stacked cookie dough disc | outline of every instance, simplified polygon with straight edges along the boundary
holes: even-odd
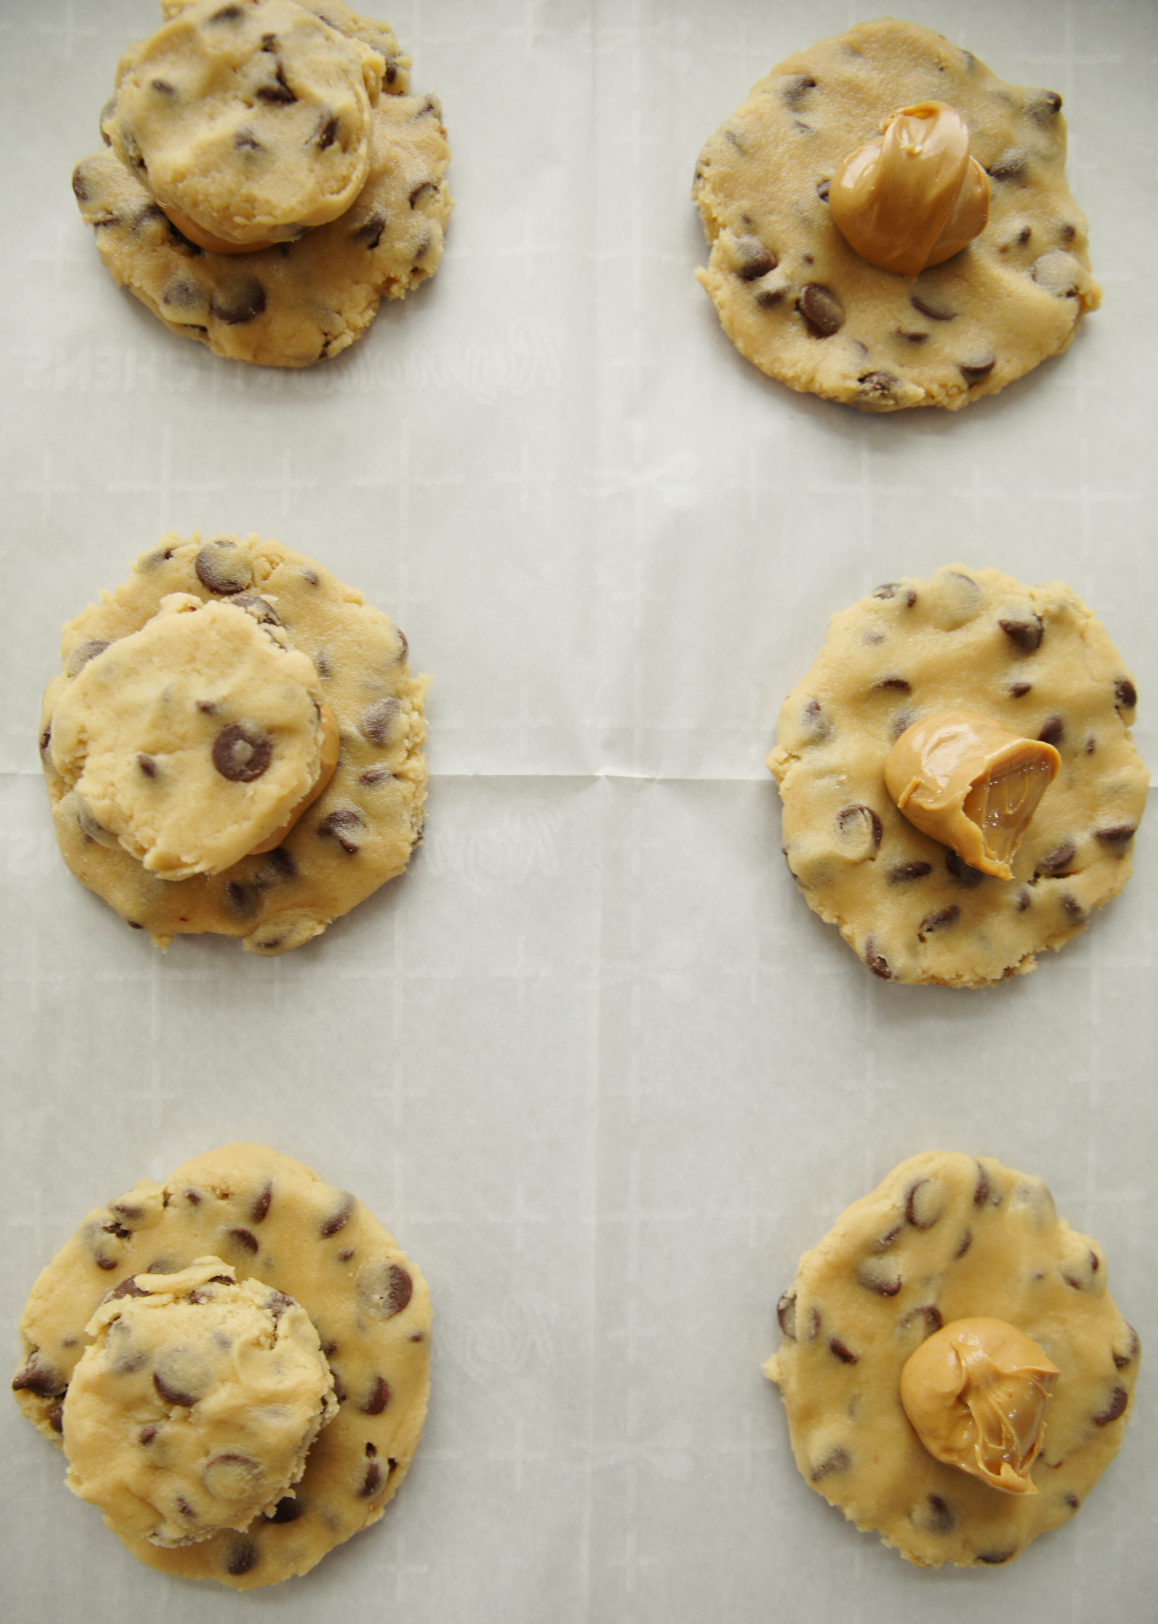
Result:
[[[301,946],[404,869],[423,828],[426,779],[423,704],[426,679],[410,676],[405,638],[392,622],[320,565],[269,540],[220,535],[208,539],[168,537],[136,561],[131,579],[82,613],[63,631],[62,670],[45,692],[40,727],[41,756],[61,852],[78,878],[164,948],[178,934],[206,931],[239,938],[248,950],[271,956]]]
[[[68,1486],[101,1509],[109,1526],[139,1560],[168,1572],[248,1589],[307,1572],[332,1548],[378,1519],[405,1477],[421,1435],[427,1404],[431,1314],[425,1282],[386,1231],[353,1195],[328,1185],[302,1164],[262,1146],[234,1143],[183,1164],[164,1184],[142,1179],[124,1196],[91,1213],[38,1279],[21,1318],[24,1359],[11,1384],[23,1412],[69,1456]]]
[[[436,271],[452,203],[443,178],[450,155],[436,97],[410,95],[407,60],[387,25],[361,19],[336,0],[167,0],[163,28],[125,53],[100,127],[109,149],[78,164],[72,186],[107,268],[175,332],[199,340],[221,355],[269,366],[302,367],[347,348],[370,325],[382,298],[399,298]]]

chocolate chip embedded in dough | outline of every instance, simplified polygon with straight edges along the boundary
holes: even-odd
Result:
[[[1057,746],[1065,736],[1065,727],[1061,716],[1054,715],[1047,719],[1037,736],[1039,741]]]
[[[946,853],[945,867],[959,885],[967,889],[973,889],[982,883],[986,877],[984,873],[965,863],[956,852],[950,850]]]
[[[1115,708],[1120,711],[1136,709],[1138,700],[1137,690],[1132,680],[1127,677],[1119,677],[1115,682]]]
[[[1129,1397],[1126,1389],[1116,1385],[1105,1409],[1093,1417],[1094,1425],[1104,1427],[1119,1419],[1124,1413],[1128,1405]]]
[[[319,836],[333,839],[350,855],[356,854],[360,849],[360,843],[354,836],[354,831],[364,827],[363,818],[353,809],[339,808],[329,813],[320,821],[317,831]]]
[[[355,1491],[358,1498],[370,1498],[381,1488],[383,1480],[381,1465],[378,1461],[372,1460],[367,1467],[365,1474],[359,1486]]]
[[[288,1523],[296,1520],[304,1513],[305,1506],[301,1499],[294,1495],[287,1495],[277,1502],[272,1511],[266,1513],[265,1520],[269,1522],[280,1524]]]
[[[70,653],[65,669],[68,676],[73,679],[87,663],[110,647],[109,640],[93,639],[86,639],[76,646]]]
[[[928,1494],[926,1502],[926,1509],[921,1525],[932,1533],[948,1533],[954,1528],[956,1521],[955,1515],[945,1500],[938,1494]]]
[[[801,715],[801,724],[811,743],[822,743],[832,736],[832,725],[824,712],[819,700],[813,697],[807,700]]]
[[[872,937],[866,939],[864,957],[867,968],[880,978],[887,980],[892,979],[892,970],[886,959],[876,948]]]
[[[236,1226],[228,1230],[228,1238],[237,1246],[251,1255],[255,1255],[259,1249],[259,1243],[251,1231],[241,1226]]]
[[[176,1407],[189,1409],[195,1406],[199,1396],[188,1393],[165,1377],[161,1371],[153,1371],[153,1385],[157,1393],[165,1403]]]
[[[231,596],[230,601],[232,606],[244,610],[261,624],[278,625],[283,624],[274,607],[267,598],[255,592],[243,591]]]
[[[273,754],[273,744],[268,734],[254,723],[244,720],[224,726],[218,734],[212,747],[212,760],[217,772],[224,778],[232,782],[251,782],[262,776],[270,765]]]
[[[917,593],[914,589],[906,588],[899,582],[886,582],[875,588],[871,594],[873,598],[884,600],[891,600],[899,596],[905,607],[911,608],[917,603]]]
[[[825,339],[835,334],[845,322],[844,308],[838,296],[823,284],[807,283],[802,289],[797,304],[797,308],[813,336]]]
[[[319,1224],[319,1232],[324,1238],[332,1236],[344,1228],[353,1214],[356,1206],[355,1198],[347,1192],[343,1192],[339,1205]]]
[[[242,325],[262,314],[266,308],[267,298],[265,288],[256,276],[250,275],[229,288],[213,291],[210,302],[210,313],[226,325]]]
[[[899,693],[911,693],[911,685],[908,680],[898,676],[890,676],[879,680],[873,684],[873,691],[895,691]]]
[[[45,1398],[62,1397],[67,1390],[68,1381],[55,1367],[39,1358],[38,1353],[34,1351],[25,1367],[12,1378],[11,1387],[13,1391],[27,1391]]]
[[[231,917],[240,921],[254,918],[261,906],[259,892],[254,886],[244,882],[230,879],[225,881],[223,893],[226,908]]]
[[[986,172],[992,180],[1003,182],[1024,179],[1028,166],[1028,156],[1024,149],[1013,145],[1003,150],[991,164],[986,166]]]
[[[1085,923],[1088,917],[1087,912],[1072,892],[1062,892],[1059,898],[1060,907],[1072,924],[1081,925]]]
[[[861,803],[844,807],[836,816],[838,834],[844,842],[864,849],[864,854],[873,860],[880,846],[883,832],[880,816],[871,808]]]
[[[267,1181],[256,1195],[251,1205],[249,1215],[252,1222],[258,1224],[264,1221],[268,1215],[272,1201],[273,1191],[272,1181]]]
[[[258,87],[255,93],[257,99],[271,105],[288,105],[297,102],[298,97],[286,80],[283,63],[277,62],[273,81],[269,82]]]
[[[898,1322],[898,1330],[903,1333],[914,1329],[920,1331],[923,1341],[943,1327],[943,1316],[939,1308],[932,1304],[924,1304],[908,1311]]]
[[[796,1341],[796,1296],[794,1292],[788,1291],[781,1295],[777,1303],[777,1320],[782,1333],[789,1340]]]
[[[958,313],[950,308],[939,297],[926,294],[911,294],[910,301],[912,307],[932,321],[945,322],[955,319]]]
[[[1056,876],[1069,872],[1076,856],[1076,847],[1073,841],[1066,841],[1038,859],[1035,868],[1035,875]]]
[[[1024,114],[1036,123],[1048,127],[1053,126],[1063,104],[1061,95],[1054,90],[1043,90],[1033,93],[1027,100],[1024,107]]]
[[[754,281],[766,275],[778,266],[778,257],[755,235],[736,238],[732,246],[736,275],[743,281]]]
[[[905,1193],[905,1220],[913,1227],[922,1231],[932,1228],[944,1214],[948,1202],[943,1180],[933,1177],[918,1179]]]
[[[375,1266],[360,1278],[357,1285],[358,1297],[375,1318],[388,1319],[403,1311],[410,1302],[413,1286],[411,1277],[406,1269],[395,1263],[382,1263]]]
[[[1137,1356],[1140,1350],[1140,1339],[1136,1331],[1130,1325],[1124,1328],[1128,1333],[1128,1339],[1121,1349],[1115,1348],[1112,1355],[1115,1368],[1120,1370],[1128,1367]]]
[[[838,1338],[834,1337],[829,1339],[828,1348],[842,1363],[850,1365],[859,1363],[859,1356],[852,1352],[843,1341]]]
[[[895,865],[887,871],[887,883],[891,885],[904,884],[925,876],[932,872],[932,864],[923,860],[915,860]]]
[[[806,73],[796,73],[785,77],[781,90],[781,96],[788,107],[794,111],[799,111],[804,103],[809,99],[809,93],[818,86],[815,77]]]
[[[135,1276],[128,1276],[120,1282],[106,1296],[105,1301],[116,1300],[127,1297],[141,1297],[149,1295],[146,1291],[138,1285]]]
[[[401,703],[397,698],[388,696],[374,702],[363,711],[359,720],[359,729],[371,744],[381,745],[385,743],[393,724],[401,709]]]
[[[925,916],[918,929],[918,939],[924,943],[930,935],[955,923],[960,915],[960,907],[956,904],[949,904]]]
[[[194,563],[195,574],[207,591],[220,596],[230,596],[242,591],[250,585],[252,580],[251,565],[236,540],[226,537],[219,537],[203,544],[197,553]]]
[[[382,1413],[388,1405],[390,1398],[390,1386],[384,1377],[379,1375],[374,1378],[367,1396],[359,1406],[361,1412],[370,1415],[374,1415]]]
[[[851,1463],[851,1458],[847,1450],[842,1447],[837,1447],[821,1461],[811,1468],[808,1479],[814,1484],[833,1474],[847,1470]]]
[[[982,1564],[989,1565],[1001,1565],[1012,1559],[1017,1553],[1015,1547],[1007,1550],[992,1551],[978,1554],[977,1561]]]
[[[225,1561],[225,1570],[232,1576],[239,1577],[253,1570],[259,1560],[259,1552],[254,1540],[244,1535],[238,1535],[231,1541],[228,1554]]]
[[[895,1266],[880,1258],[867,1257],[858,1265],[855,1276],[857,1283],[866,1289],[884,1297],[892,1297],[900,1292],[903,1281]]]
[[[1022,681],[1009,684],[1008,693],[1011,698],[1022,698],[1032,690],[1032,684]]]
[[[1022,619],[1000,619],[998,623],[1001,629],[1015,646],[1023,653],[1032,653],[1040,648],[1044,632],[1044,624],[1040,617],[1035,614],[1030,617]]]

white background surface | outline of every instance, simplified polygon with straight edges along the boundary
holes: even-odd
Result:
[[[1087,214],[1104,302],[1066,357],[963,413],[867,418],[774,386],[735,356],[692,272],[706,256],[688,190],[700,143],[781,56],[872,14],[844,1],[397,0],[389,17],[415,61],[414,86],[442,95],[457,203],[440,275],[339,360],[298,375],[244,369],[170,335],[105,275],[69,192],[72,163],[93,149],[120,48],[156,26],[151,0],[2,0],[0,66],[8,139],[0,284],[4,503],[0,854],[6,923],[0,945],[6,1060],[3,1309],[13,1363],[18,1312],[35,1275],[91,1207],[232,1137],[267,1140],[364,1197],[429,1276],[436,1312],[433,1407],[417,1465],[383,1522],[294,1584],[241,1596],[148,1573],[62,1485],[63,1462],[8,1405],[0,1416],[11,1621],[404,1618],[411,1624],[840,1620],[1142,1621],[1154,1618],[1157,1424],[1146,1369],[1123,1451],[1079,1517],[1006,1569],[919,1573],[849,1526],[796,1476],[779,1401],[759,1367],[777,1340],[773,1307],[804,1249],[902,1157],[933,1146],[987,1153],[1048,1179],[1062,1213],[1105,1246],[1112,1290],[1145,1339],[1155,1333],[1155,828],[1141,832],[1134,881],[1076,942],[1031,975],[982,994],[883,985],[809,912],[782,864],[776,792],[763,767],[781,698],[814,659],[829,615],[879,582],[958,560],[1035,581],[1067,577],[1104,621],[1139,682],[1141,752],[1156,764],[1155,282],[1157,12],[1151,0],[911,0],[904,14],[945,31],[1010,80],[1058,88],[1070,119],[1071,185]],[[409,874],[305,950],[263,962],[227,942],[184,938],[164,958],[72,879],[57,856],[36,759],[38,692],[53,672],[60,626],[166,530],[257,530],[320,558],[402,623],[416,670],[431,671],[429,832]]]

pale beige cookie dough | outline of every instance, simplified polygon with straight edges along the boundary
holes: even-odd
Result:
[[[1033,969],[1041,949],[1059,947],[1083,929],[1093,911],[1122,890],[1131,870],[1132,842],[1145,807],[1148,776],[1129,736],[1138,698],[1133,679],[1100,623],[1064,582],[1028,587],[995,570],[952,565],[928,579],[889,582],[833,618],[816,664],[784,702],[769,766],[781,790],[784,855],[810,907],[841,933],[873,973],[885,980],[976,987]],[[1054,745],[1062,761],[1056,778],[1046,789],[1012,861],[1011,879],[981,873],[909,821],[893,802],[885,783],[885,763],[899,734],[922,719],[960,710],[987,717],[1022,737]]]
[[[108,269],[174,331],[205,343],[218,354],[263,365],[301,367],[343,350],[366,330],[383,298],[399,298],[436,271],[452,202],[443,177],[450,155],[437,97],[408,95],[408,62],[387,26],[357,17],[340,4],[306,0],[171,0],[159,33],[130,49],[120,64],[116,92],[101,121],[109,150],[82,160],[72,176],[75,195]]]
[[[137,632],[117,640],[87,662],[63,690],[53,712],[50,748],[53,768],[70,786],[87,828],[107,832],[145,868],[171,880],[228,869],[285,825],[322,775],[324,736],[321,683],[311,658],[292,646],[284,630],[226,598],[205,603],[188,593],[164,597],[157,613]]]
[[[954,409],[999,390],[1072,342],[1080,317],[1100,303],[1100,291],[1090,275],[1086,221],[1065,180],[1065,126],[1057,93],[1005,84],[970,52],[915,24],[881,19],[819,43],[780,62],[707,143],[698,161],[693,192],[711,249],[708,267],[699,273],[729,337],[745,357],[787,386],[878,412],[931,404]],[[827,187],[844,158],[879,136],[881,120],[902,108],[932,100],[953,106],[968,123],[971,152],[989,176],[990,204],[986,228],[955,256],[910,278],[870,264],[851,248],[830,218]]]
[[[109,1525],[164,1547],[187,1546],[224,1529],[243,1532],[257,1516],[269,1517],[302,1476],[310,1446],[338,1408],[332,1375],[309,1315],[286,1294],[251,1278],[238,1281],[233,1266],[208,1256],[175,1273],[130,1275],[103,1301],[84,1329],[90,1340],[70,1379],[60,1420],[69,1463],[66,1484],[81,1498],[100,1507]]]
[[[40,721],[41,754],[60,850],[78,878],[162,946],[181,933],[211,932],[241,938],[246,949],[272,955],[300,946],[404,869],[423,828],[426,780],[423,702],[427,678],[410,676],[405,638],[389,619],[314,561],[257,536],[169,537],[137,560],[130,580],[89,607],[63,630],[61,672],[46,689]],[[173,631],[188,645],[179,662],[169,664]]]
[[[804,1479],[862,1530],[873,1531],[917,1566],[1004,1564],[1039,1534],[1064,1522],[1077,1511],[1120,1446],[1137,1376],[1141,1344],[1107,1292],[1107,1269],[1101,1247],[1060,1220],[1043,1180],[1012,1171],[993,1159],[932,1151],[900,1164],[873,1193],[849,1206],[823,1241],[801,1258],[793,1284],[777,1305],[783,1340],[765,1372],[781,1388],[795,1461]],[[1046,1404],[1042,1448],[1030,1470],[1036,1493],[1007,1493],[927,1452],[901,1406],[900,1375],[911,1353],[942,1327],[978,1316],[992,1317],[1025,1334],[1057,1369],[1056,1385]]]
[[[353,1195],[327,1184],[302,1164],[265,1147],[236,1143],[186,1162],[163,1184],[143,1179],[121,1198],[93,1212],[38,1278],[21,1318],[23,1358],[12,1384],[18,1404],[39,1429],[72,1457],[74,1428],[83,1463],[72,1462],[69,1481],[95,1483],[90,1425],[97,1400],[111,1399],[116,1424],[106,1443],[104,1518],[134,1555],[150,1566],[191,1578],[211,1577],[238,1589],[267,1585],[309,1570],[333,1547],[378,1519],[411,1465],[426,1414],[431,1311],[425,1282],[385,1230]],[[313,1431],[302,1476],[240,1529],[229,1527],[229,1505],[264,1492],[265,1477],[229,1455],[257,1461],[267,1420],[281,1432],[280,1466],[296,1473],[295,1443]],[[162,1497],[187,1473],[191,1514],[172,1498],[159,1524],[138,1508],[125,1514],[125,1494],[147,1474]],[[198,1534],[223,1506],[228,1514],[216,1531],[181,1545],[154,1542],[190,1522]],[[114,1390],[137,1386],[141,1425],[131,1437]],[[284,1415],[261,1414],[281,1360]],[[155,1323],[173,1315],[176,1335],[162,1346]],[[318,1374],[315,1340],[328,1370]]]

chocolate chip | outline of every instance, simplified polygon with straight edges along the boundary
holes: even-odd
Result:
[[[793,111],[797,111],[808,98],[809,92],[816,87],[817,81],[811,74],[797,73],[786,77],[780,92],[784,101]]]
[[[830,195],[831,177],[825,177],[816,184],[816,192],[819,199],[824,203],[828,203]]]
[[[863,1260],[857,1269],[855,1278],[858,1284],[865,1289],[885,1297],[893,1297],[899,1293],[903,1283],[899,1274],[891,1267],[876,1258],[869,1257]]]
[[[840,836],[846,837],[867,836],[874,854],[880,847],[883,831],[879,815],[871,808],[861,803],[844,807],[837,815],[837,825]]]
[[[199,549],[194,562],[195,572],[203,587],[214,595],[229,596],[242,591],[252,582],[252,569],[236,541],[228,537],[219,537],[206,543]]]
[[[250,1210],[250,1218],[253,1223],[259,1224],[264,1221],[268,1214],[272,1199],[273,1187],[271,1181],[267,1181],[252,1202]]]
[[[313,140],[318,150],[325,150],[336,142],[339,132],[340,126],[338,118],[333,115],[327,115],[322,118],[317,127]]]
[[[380,242],[387,223],[387,216],[383,211],[375,209],[366,220],[353,231],[352,235],[355,240],[363,244],[370,250],[376,249]]]
[[[377,1265],[373,1272],[365,1275],[358,1282],[358,1294],[364,1305],[376,1318],[389,1319],[401,1312],[407,1307],[412,1295],[413,1283],[408,1271],[400,1265],[391,1263]]]
[[[873,937],[866,939],[864,957],[866,965],[873,973],[882,979],[887,980],[892,979],[892,971],[886,959],[875,948]]]
[[[902,693],[910,693],[911,685],[904,677],[890,676],[880,680],[873,685],[874,691],[894,691]]]
[[[1032,690],[1032,684],[1025,682],[1017,682],[1009,685],[1008,692],[1010,697],[1015,698],[1022,698]]]
[[[1059,901],[1063,911],[1074,925],[1083,925],[1087,918],[1086,912],[1076,897],[1070,892],[1065,892],[1060,896]]]
[[[143,752],[137,754],[137,764],[142,774],[149,779],[155,779],[157,775],[157,766],[154,758]]]
[[[70,653],[65,667],[66,673],[70,678],[75,677],[86,664],[110,646],[108,640],[87,639],[75,646]]]
[[[733,250],[736,262],[735,270],[738,277],[748,283],[766,275],[777,267],[779,258],[756,236],[750,235],[735,239]]]
[[[954,1258],[957,1259],[965,1255],[972,1243],[972,1232],[967,1228],[963,1235],[962,1239],[954,1253]]]
[[[955,1516],[945,1500],[937,1494],[929,1494],[927,1498],[928,1511],[925,1520],[925,1526],[931,1533],[949,1533],[955,1525]]]
[[[1043,725],[1038,735],[1038,740],[1055,746],[1063,739],[1065,730],[1062,718],[1056,715],[1047,719]]]
[[[974,1207],[980,1208],[988,1203],[991,1193],[991,1183],[986,1169],[978,1162],[978,1180],[975,1187],[972,1199]]]
[[[107,1294],[106,1301],[119,1299],[127,1297],[143,1297],[149,1295],[144,1289],[138,1286],[134,1276],[128,1276]]]
[[[782,1333],[789,1340],[796,1341],[796,1294],[790,1291],[782,1294],[778,1301],[776,1310],[778,1323]]]
[[[1076,847],[1072,841],[1066,841],[1038,859],[1034,874],[1052,876],[1062,874],[1068,870],[1076,855]]]
[[[1137,690],[1133,682],[1127,677],[1121,677],[1115,680],[1115,707],[1119,710],[1132,710],[1136,707],[1138,700]]]
[[[843,1363],[852,1365],[859,1362],[858,1356],[853,1353],[840,1339],[834,1337],[829,1340],[828,1346],[831,1352]]]
[[[1016,1548],[1002,1551],[994,1551],[978,1554],[977,1562],[988,1565],[1000,1565],[1012,1559],[1016,1554]]]
[[[242,16],[242,6],[235,4],[229,4],[212,13],[208,20],[211,23],[231,23],[239,20]]]
[[[210,301],[210,313],[226,325],[241,325],[253,320],[265,310],[267,301],[265,288],[255,276],[250,275],[231,288],[214,291]]]
[[[1041,646],[1044,630],[1044,624],[1039,616],[1034,615],[1028,619],[1001,619],[998,623],[1001,629],[1018,649],[1025,653],[1035,652]]]
[[[281,625],[281,621],[273,605],[264,597],[257,593],[247,591],[243,591],[231,596],[231,604],[247,613],[261,624]]]
[[[932,872],[932,864],[922,860],[916,860],[896,865],[887,872],[887,883],[891,885],[902,884],[927,875]]]
[[[826,338],[836,333],[844,323],[845,317],[843,306],[836,294],[822,284],[808,283],[803,287],[796,307],[803,318],[810,332],[818,338]]]
[[[926,295],[919,295],[914,294],[910,296],[910,304],[920,313],[932,320],[940,322],[949,321],[956,318],[957,312],[947,308],[941,303],[934,302]]]
[[[226,907],[231,916],[238,920],[246,920],[255,916],[260,907],[260,898],[257,890],[254,886],[244,882],[231,879],[225,881],[223,891]]]
[[[52,1366],[39,1360],[35,1352],[23,1370],[17,1373],[12,1379],[11,1386],[13,1391],[27,1391],[42,1397],[61,1397],[67,1390],[68,1380]]]
[[[259,1244],[252,1232],[243,1227],[233,1227],[228,1232],[229,1238],[238,1246],[252,1255],[257,1253],[259,1249]]]
[[[922,921],[918,930],[918,939],[922,942],[926,941],[928,935],[944,928],[956,922],[961,911],[958,904],[950,904],[927,915]]]
[[[380,1463],[375,1460],[370,1462],[360,1486],[355,1490],[358,1498],[368,1498],[374,1495],[382,1485],[382,1473]]]
[[[1105,1427],[1121,1417],[1128,1406],[1129,1398],[1127,1391],[1118,1385],[1114,1389],[1107,1407],[1103,1412],[1093,1417],[1095,1425]]]
[[[823,1460],[811,1469],[809,1481],[814,1484],[831,1475],[847,1470],[851,1462],[848,1452],[843,1447],[837,1447]]]
[[[268,104],[285,105],[297,102],[297,96],[285,79],[283,64],[279,61],[276,67],[274,82],[259,86],[255,94],[258,99]]]
[[[1028,157],[1024,149],[1016,147],[1005,148],[990,165],[986,166],[986,172],[991,179],[1001,182],[1024,178],[1028,164]]]
[[[390,1388],[385,1378],[378,1374],[374,1379],[367,1397],[359,1407],[362,1412],[369,1415],[381,1414],[390,1402]]]
[[[290,852],[284,847],[278,846],[265,855],[262,864],[253,874],[253,884],[261,890],[268,890],[297,877],[297,866]]]
[[[1026,101],[1024,109],[1025,115],[1038,124],[1051,125],[1055,119],[1063,104],[1061,95],[1052,90],[1042,90],[1035,93]]]
[[[281,1524],[288,1523],[296,1520],[303,1514],[305,1507],[299,1498],[293,1495],[287,1495],[277,1502],[272,1511],[266,1513],[266,1521]]]
[[[273,744],[267,733],[254,723],[244,720],[224,726],[217,735],[212,748],[212,758],[214,766],[220,775],[231,782],[252,782],[263,775],[271,763],[273,752]]]
[[[995,357],[991,355],[983,358],[965,363],[959,363],[958,369],[967,384],[971,386],[985,379],[992,371],[995,365]]]
[[[243,129],[234,134],[233,143],[235,149],[242,151],[259,151],[263,150],[261,143],[251,130]]]
[[[890,397],[899,381],[895,375],[883,370],[874,370],[862,375],[858,379],[861,395],[869,399]]]
[[[967,889],[973,889],[986,878],[985,874],[965,863],[955,851],[949,850],[946,854],[945,864],[946,868],[959,885]]]
[[[871,594],[872,597],[884,600],[890,600],[900,595],[904,602],[906,607],[913,607],[917,600],[917,594],[915,590],[903,587],[903,583],[897,582],[887,582],[875,588]]]
[[[355,1209],[356,1202],[354,1197],[348,1193],[343,1193],[340,1204],[333,1213],[323,1220],[319,1226],[319,1233],[324,1237],[329,1237],[339,1232],[347,1224]]]
[[[911,1309],[898,1321],[900,1330],[908,1330],[911,1326],[921,1330],[923,1340],[942,1328],[943,1318],[941,1311],[934,1304],[926,1304]]]
[[[364,826],[361,816],[352,809],[336,809],[325,816],[319,823],[317,832],[319,836],[332,838],[349,854],[356,854],[360,848],[360,843],[351,837],[352,831]]]
[[[376,786],[395,777],[393,773],[387,768],[373,768],[367,770],[359,775],[359,782],[369,787]]]
[[[186,1393],[166,1380],[160,1372],[155,1371],[153,1377],[153,1385],[159,1396],[167,1404],[183,1408],[192,1408],[198,1401],[196,1396]]]
[[[401,702],[395,697],[385,697],[373,703],[364,710],[359,720],[359,729],[370,742],[377,745],[383,745],[401,708]]]
[[[1133,1328],[1128,1326],[1130,1337],[1129,1343],[1124,1351],[1113,1350],[1113,1356],[1114,1367],[1120,1370],[1128,1367],[1137,1356],[1140,1349],[1140,1340],[1137,1333]]]
[[[258,1549],[253,1540],[241,1534],[232,1541],[225,1563],[226,1571],[232,1576],[241,1576],[251,1571],[256,1565],[259,1559]]]
[[[895,331],[896,337],[914,346],[927,342],[930,335],[924,331],[907,331],[898,327]]]

